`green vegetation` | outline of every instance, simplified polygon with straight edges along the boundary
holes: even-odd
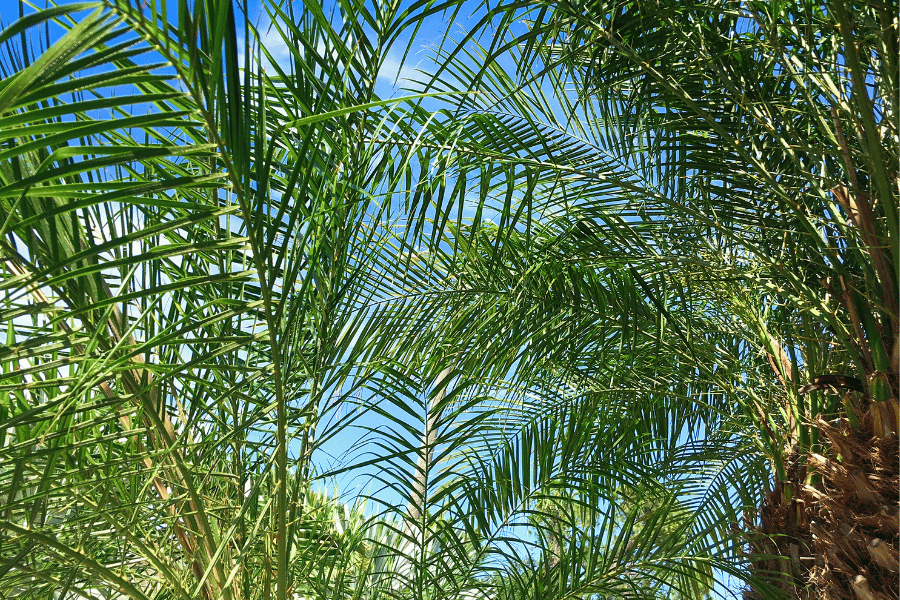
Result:
[[[883,599],[898,594],[898,185],[898,13],[896,2],[677,0],[569,3],[507,2],[474,8],[454,0],[265,4],[259,32],[247,7],[231,0],[107,1],[34,9],[20,4],[20,18],[0,32],[0,320],[6,333],[0,361],[0,598],[506,599],[701,598],[745,585],[744,597]],[[444,41],[408,94],[386,99],[375,93],[385,66],[409,51],[404,39],[434,19],[451,23],[475,10],[468,32]],[[322,493],[340,482],[344,496]]]

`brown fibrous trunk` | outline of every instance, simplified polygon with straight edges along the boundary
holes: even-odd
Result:
[[[787,478],[766,495],[757,519],[745,519],[753,571],[783,591],[788,598],[827,600],[897,600],[900,589],[900,542],[898,454],[898,404],[896,398],[881,402],[870,402],[864,407],[855,409],[858,425],[854,427],[846,417],[828,421],[819,417],[815,424],[821,432],[825,448],[822,454],[810,452],[802,456],[795,450],[787,460]],[[807,476],[816,472],[820,479],[812,485]],[[749,589],[744,597],[757,599],[758,593]]]

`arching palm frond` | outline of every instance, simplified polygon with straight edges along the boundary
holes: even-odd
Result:
[[[893,544],[890,529],[861,525],[880,509],[894,514],[895,492],[842,489],[839,474],[858,466],[897,481],[895,451],[886,447],[897,425],[897,352],[896,255],[898,137],[895,118],[897,18],[879,3],[749,3],[705,2],[508,4],[491,11],[461,43],[446,54],[433,88],[478,90],[480,95],[463,99],[434,136],[460,151],[448,156],[447,168],[470,193],[477,223],[486,212],[498,224],[480,261],[487,281],[502,280],[508,268],[500,256],[517,267],[555,262],[573,270],[589,267],[610,283],[607,295],[633,299],[630,305],[602,301],[579,288],[544,285],[533,295],[554,304],[581,302],[616,319],[616,310],[640,315],[642,306],[658,312],[658,339],[677,355],[643,383],[665,400],[658,419],[677,424],[680,404],[710,440],[744,440],[758,449],[741,468],[748,476],[758,472],[759,457],[767,457],[775,473],[775,490],[761,498],[758,478],[744,483],[737,477],[697,504],[707,525],[720,521],[714,540],[732,537],[725,525],[753,505],[763,505],[759,528],[764,534],[786,534],[770,543],[752,539],[754,553],[789,555],[789,567],[761,556],[756,571],[769,570],[786,593],[806,597],[816,585],[839,595],[877,588],[894,577],[843,543],[840,558],[822,558],[835,539],[809,522],[824,517],[835,528],[869,527],[859,543]],[[570,364],[559,350],[569,344],[600,344],[610,332],[596,322],[579,331],[575,311],[566,315],[557,339],[534,353]],[[861,521],[840,506],[837,497],[868,503]],[[537,222],[558,230],[559,249],[542,243]],[[709,446],[696,465],[729,463]],[[848,439],[859,439],[875,453],[869,459],[859,446],[849,454]],[[630,349],[638,347],[637,337],[616,337]],[[527,315],[527,300],[509,312]],[[474,238],[452,234],[462,245]],[[540,340],[538,328],[525,335]],[[578,356],[590,365],[590,352]]]

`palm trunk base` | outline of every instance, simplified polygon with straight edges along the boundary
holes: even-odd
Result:
[[[828,423],[820,417],[816,422],[826,446],[825,455],[813,452],[804,457],[807,466],[802,466],[796,452],[787,460],[787,482],[781,482],[767,495],[759,513],[759,525],[747,522],[753,570],[785,593],[787,598],[833,600],[897,600],[900,581],[898,501],[900,497],[900,474],[898,470],[898,407],[896,398],[883,402],[870,402],[862,409],[855,409],[858,425],[854,426],[845,417]],[[808,470],[822,477],[815,485],[808,484]],[[745,600],[761,597],[757,591],[747,590]]]

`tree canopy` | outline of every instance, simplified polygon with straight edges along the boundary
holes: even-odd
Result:
[[[896,599],[898,531],[898,163],[898,12],[896,3],[726,0],[464,3],[453,0],[263,2],[259,21],[249,5],[231,0],[107,1],[21,9],[0,33],[0,261],[5,344],[0,347],[0,595],[27,598],[460,598],[703,598],[746,583],[745,597]],[[431,62],[400,94],[378,94],[379,75],[434,18],[451,23],[469,13],[471,28],[436,45]],[[363,490],[324,491],[352,479]]]

